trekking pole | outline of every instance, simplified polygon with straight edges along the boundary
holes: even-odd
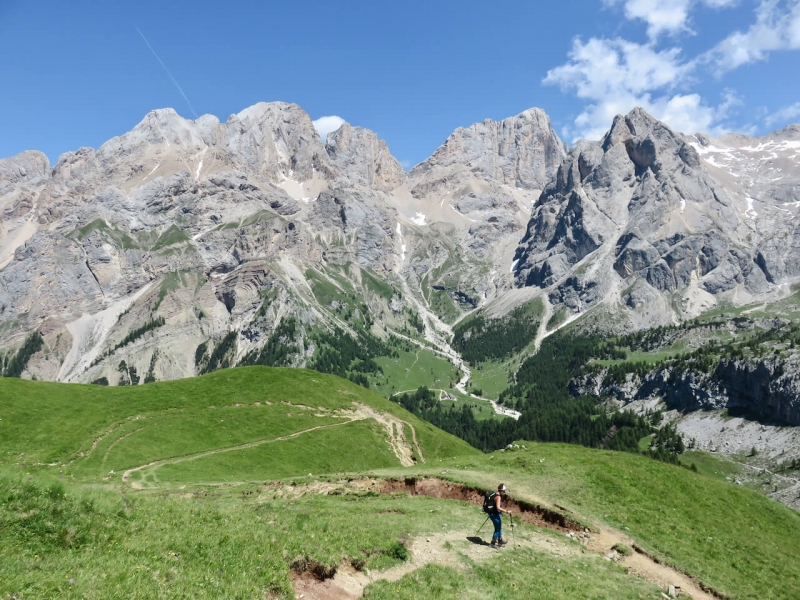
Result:
[[[475,536],[477,536],[480,531],[489,519],[491,517],[487,517],[486,519],[480,527],[476,533]]]
[[[509,514],[511,525],[512,534],[512,538],[514,542],[514,547],[517,548],[518,546],[516,540],[515,533],[515,529],[514,525],[513,516],[512,514]]]

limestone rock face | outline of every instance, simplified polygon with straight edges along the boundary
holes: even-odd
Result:
[[[313,178],[317,171],[323,178],[333,175],[328,157],[321,139],[314,129],[311,119],[299,106],[282,103],[259,103],[230,118],[223,128],[223,144],[229,155],[249,174],[261,174],[271,181],[282,175],[303,181]]]
[[[602,397],[613,397],[624,406],[634,402],[655,398],[662,399],[667,407],[684,413],[702,410],[740,409],[757,416],[765,422],[800,426],[800,405],[798,393],[800,389],[800,366],[797,355],[786,361],[768,359],[752,360],[738,360],[724,359],[710,372],[672,367],[656,369],[642,376],[631,374],[625,382],[603,385],[604,372],[579,378],[570,383],[575,394],[592,394]]]
[[[15,251],[14,259],[0,274],[0,306],[4,307],[1,318],[5,322],[17,320],[23,323],[41,323],[51,315],[60,313],[66,317],[79,316],[82,310],[94,311],[102,307],[104,298],[101,286],[95,277],[81,247],[73,241],[61,236],[38,232]]]
[[[375,202],[372,197],[358,190],[347,189],[343,187],[336,187],[321,193],[314,205],[308,221],[320,229],[333,232],[341,239],[351,238],[359,266],[381,271],[393,269],[394,263],[394,227],[397,221],[392,210]]]
[[[114,368],[122,359],[142,373],[152,370],[164,379],[194,375],[198,370],[193,350],[202,343],[214,344],[231,331],[239,332],[234,362],[262,346],[284,318],[297,318],[303,322],[297,343],[325,313],[305,277],[328,268],[346,269],[358,286],[362,270],[399,277],[402,269],[399,216],[389,192],[407,183],[405,171],[373,132],[348,125],[330,137],[328,147],[322,142],[308,114],[295,104],[259,103],[222,122],[209,114],[191,122],[170,109],[151,111],[134,129],[105,143],[97,150],[85,148],[63,154],[52,168],[42,153],[28,152],[0,162],[0,348],[13,352],[31,331],[46,331],[46,344],[60,353],[47,360],[32,360],[41,370],[34,375],[66,381],[90,381],[103,375],[114,383],[120,376]],[[166,319],[157,331],[136,342],[119,346],[126,335],[157,316]],[[304,347],[296,361],[302,365],[311,350]]]
[[[372,189],[383,191],[391,191],[407,182],[406,172],[391,154],[385,141],[380,139],[374,132],[345,123],[341,127],[327,136],[326,149],[332,163],[337,167],[343,178],[354,184],[360,184]]]
[[[514,187],[538,190],[542,189],[566,152],[566,147],[552,129],[549,117],[542,109],[534,108],[498,122],[489,120],[456,130],[430,158],[413,169],[412,176],[418,176],[438,167],[464,166],[481,177]]]
[[[693,141],[676,132],[638,108],[627,115],[617,117],[602,142],[579,141],[559,167],[557,174],[538,199],[517,253],[516,284],[549,289],[551,300],[564,305],[573,313],[583,312],[615,290],[629,290],[642,298],[643,289],[633,284],[639,280],[661,294],[689,293],[695,300],[697,296],[741,293],[752,296],[766,292],[775,280],[768,267],[783,273],[781,259],[772,251],[769,259],[760,257],[762,244],[756,243],[733,194],[709,172]],[[633,296],[621,298],[629,306],[640,304]],[[660,314],[663,323],[673,321],[675,314]]]
[[[13,259],[14,249],[22,244],[34,234],[45,217],[39,211],[39,202],[50,174],[50,166],[47,157],[43,153],[28,151],[8,159],[0,159],[0,269]]]
[[[32,151],[26,151],[12,158],[6,159],[0,159],[0,192],[4,197],[15,189],[28,186],[35,185],[49,177],[50,165],[46,156],[40,152]]]
[[[698,152],[705,167],[716,180],[720,181],[736,203],[739,216],[748,234],[755,242],[757,263],[770,283],[778,283],[800,276],[800,222],[797,218],[800,212],[800,125],[791,125],[769,135],[755,138],[734,133],[715,140],[700,134],[686,138]]]
[[[441,242],[423,242],[423,251],[411,258],[420,279],[428,269],[437,271],[432,284],[463,309],[469,310],[484,302],[499,298],[512,284],[511,267],[518,238],[522,236],[531,208],[548,179],[553,176],[567,149],[552,128],[548,117],[541,109],[533,108],[516,116],[497,122],[489,120],[456,130],[431,157],[411,170],[408,185],[411,198],[404,198],[401,210],[425,233],[437,233],[444,238]],[[439,229],[435,223],[447,224],[447,229]],[[446,270],[439,269],[442,264],[450,265]]]

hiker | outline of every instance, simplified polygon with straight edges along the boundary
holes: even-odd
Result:
[[[492,538],[491,545],[503,546],[507,543],[502,536],[502,522],[501,513],[512,514],[510,510],[503,508],[502,505],[507,493],[507,488],[504,484],[500,484],[496,493],[492,495],[491,500],[493,504],[491,511],[489,512],[489,516],[494,526],[495,530]]]

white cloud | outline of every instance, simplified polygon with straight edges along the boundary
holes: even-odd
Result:
[[[783,108],[769,115],[764,119],[767,126],[771,127],[777,124],[788,123],[794,120],[800,120],[800,101],[789,106]]]
[[[667,3],[660,0],[624,0],[623,5],[626,18],[630,20],[638,19],[647,22],[647,34],[651,39],[655,39],[662,33],[674,33],[686,29],[691,4],[691,0],[673,0]],[[619,4],[620,0],[614,0],[609,4]]]
[[[313,121],[314,127],[324,142],[326,141],[327,135],[339,129],[345,122],[345,120],[338,116],[324,116]]]
[[[715,134],[720,132],[717,124],[736,101],[734,96],[729,94],[721,106],[708,106],[698,94],[681,94],[673,91],[682,84],[688,82],[694,67],[692,62],[683,61],[677,48],[658,51],[648,44],[639,44],[621,39],[612,40],[592,38],[585,43],[579,39],[575,40],[567,63],[549,71],[542,83],[560,86],[563,92],[570,92],[589,102],[575,120],[574,125],[568,132],[569,136],[599,139],[606,132],[616,114],[625,114],[638,105],[677,130],[689,133],[707,131]]]
[[[701,57],[701,61],[713,64],[720,74],[737,68],[743,65],[764,60],[771,51],[795,49],[800,49],[800,0],[762,0],[756,12],[756,22],[745,32],[734,32]]]
[[[663,33],[674,34],[683,31],[690,31],[689,26],[690,10],[696,5],[700,3],[713,8],[725,8],[736,4],[737,0],[671,0],[667,2],[663,0],[604,0],[605,4],[611,6],[622,4],[624,9],[625,17],[630,20],[641,20],[647,22],[647,32],[650,39],[654,40]]]
[[[739,97],[730,92],[726,92],[724,101],[715,107],[705,104],[701,96],[697,94],[679,95],[654,99],[649,106],[643,106],[654,116],[666,123],[675,130],[689,134],[703,132],[716,136],[729,131],[719,124],[729,113],[731,108],[740,103]]]
[[[652,46],[639,44],[618,38],[613,40],[592,38],[585,43],[576,38],[569,54],[570,61],[566,64],[550,70],[544,80],[544,84],[558,84],[564,92],[574,90],[579,98],[596,99],[615,93],[624,92],[635,95],[654,89],[674,86],[688,74],[689,67],[680,60],[678,48],[656,51]]]
[[[675,129],[686,133],[703,132],[718,136],[726,131],[723,124],[740,100],[733,92],[727,91],[716,106],[691,89],[698,77],[711,68],[721,74],[747,64],[765,60],[772,51],[800,49],[800,0],[759,0],[755,21],[747,30],[733,32],[710,50],[698,56],[685,58],[680,47],[665,47],[658,40],[662,34],[693,33],[690,28],[692,11],[701,5],[714,9],[727,8],[737,4],[737,0],[603,0],[606,6],[621,6],[626,19],[642,21],[647,25],[648,43],[641,44],[622,39],[592,38],[585,42],[580,39],[574,41],[566,63],[547,72],[543,84],[555,85],[585,102],[583,109],[564,133],[567,138],[585,137],[596,140],[603,135],[616,115],[626,113],[636,106],[640,106]],[[767,126],[800,118],[800,102],[771,114],[761,116]]]

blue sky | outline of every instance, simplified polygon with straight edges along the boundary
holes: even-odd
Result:
[[[279,100],[299,103],[314,119],[333,115],[375,131],[387,141],[394,155],[408,167],[428,157],[455,128],[488,118],[501,119],[536,105],[546,110],[565,141],[601,135],[615,114],[641,105],[679,130],[761,134],[800,120],[800,0],[561,0],[557,2],[375,1],[210,2],[206,1],[0,1],[0,158],[29,149],[43,150],[54,163],[60,153],[83,146],[96,146],[130,129],[154,108],[174,107],[184,118],[211,112],[222,120],[259,101]],[[185,98],[136,30],[137,25],[185,94]]]

